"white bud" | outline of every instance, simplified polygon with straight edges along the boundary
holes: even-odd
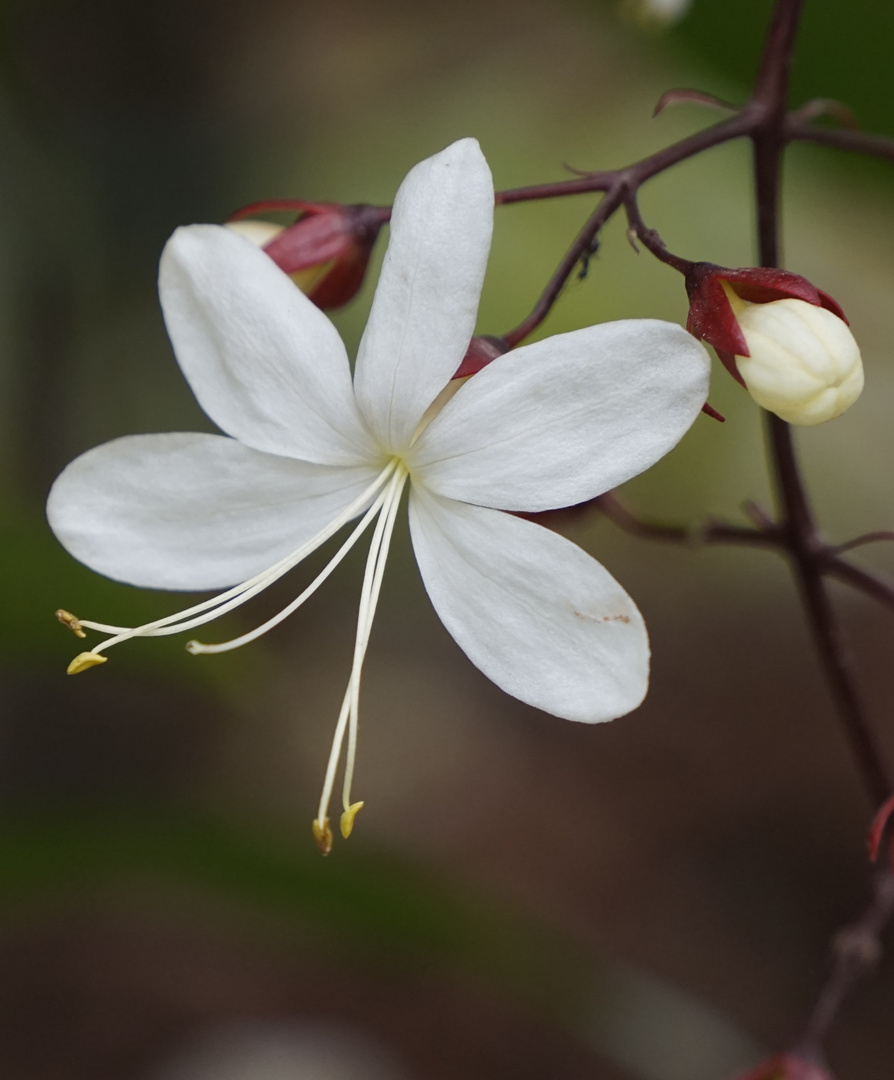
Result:
[[[860,351],[846,323],[827,309],[796,299],[786,299],[760,304],[745,302],[735,298],[734,311],[751,355],[735,357],[738,369],[749,391],[758,404],[790,423],[798,425],[816,425],[841,415],[857,400],[863,388],[864,379]]]

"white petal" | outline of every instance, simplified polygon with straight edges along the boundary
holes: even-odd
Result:
[[[492,232],[493,192],[491,174],[475,139],[463,139],[411,169],[397,193],[390,227],[391,235],[370,316],[359,350],[355,375],[356,396],[376,436],[387,449],[399,451],[407,447],[425,410],[458,368],[473,333]]]
[[[651,320],[632,320],[608,323],[549,338],[500,357],[469,380],[423,432],[414,447],[411,463],[414,475],[428,489],[445,496],[504,509],[534,511],[572,505],[606,491],[648,468],[678,442],[697,416],[707,394],[709,362],[705,349],[679,325]]]
[[[372,446],[354,399],[347,356],[339,335],[328,319],[258,247],[224,227],[201,225],[177,229],[164,249],[159,270],[159,290],[166,324],[177,359],[202,408],[222,430],[256,449],[329,465],[354,465],[369,459]]]
[[[78,457],[60,474],[50,493],[47,510],[50,525],[62,544],[79,560],[104,575],[136,585],[181,590],[200,590],[232,585],[255,575],[311,538],[351,503],[376,477],[375,469],[321,466],[261,453],[223,436],[187,433],[128,436],[102,445]]]
[[[584,722],[606,721],[620,716],[639,706],[647,690],[649,650],[643,619],[630,597],[600,564],[572,543],[545,528],[501,512],[442,499],[414,488],[410,506],[411,535],[422,577],[436,611],[454,638],[476,666],[506,692],[553,715]]]

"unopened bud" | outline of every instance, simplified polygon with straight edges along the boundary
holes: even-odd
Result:
[[[226,224],[261,247],[282,270],[287,273],[318,307],[325,309],[337,308],[352,299],[362,284],[373,248],[382,225],[390,219],[390,209],[365,205],[345,206],[338,204],[283,200],[253,204],[237,212]],[[264,221],[245,220],[249,215],[282,210],[298,210],[301,216],[292,224],[284,227]]]
[[[701,262],[690,267],[686,282],[690,298],[688,330],[714,347],[721,361],[760,405],[792,424],[815,425],[843,414],[856,400],[864,387],[861,354],[840,305],[801,276],[772,268],[728,269]]]
[[[864,379],[860,350],[847,325],[828,310],[793,298],[763,304],[742,303],[737,318],[748,347],[748,355],[736,355],[737,367],[749,391],[758,404],[791,424],[815,425],[842,415],[862,393]]]

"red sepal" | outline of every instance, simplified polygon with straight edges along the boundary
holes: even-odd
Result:
[[[708,263],[695,263],[686,271],[686,286],[690,301],[687,330],[714,347],[724,365],[737,380],[742,383],[735,361],[735,355],[749,356],[747,345],[722,284],[726,282],[742,300],[753,303],[767,303],[782,299],[797,299],[828,310],[848,324],[844,312],[834,299],[814,286],[802,276],[783,270],[759,267],[743,268],[727,268]]]
[[[336,309],[349,302],[359,290],[363,282],[369,262],[370,249],[352,249],[341,258],[336,260],[331,268],[306,294],[322,310]]]
[[[289,274],[344,257],[351,249],[354,243],[349,223],[343,212],[346,208],[310,209],[293,224],[287,227],[264,246],[264,250],[284,272]]]
[[[333,203],[312,203],[299,200],[270,200],[252,204],[236,212],[229,220],[239,220],[271,211],[298,210],[301,215],[293,224],[285,228],[264,246],[264,250],[285,273],[292,274],[315,267],[331,264],[307,294],[319,308],[329,309],[341,306],[353,298],[362,284],[372,251],[382,225],[390,219],[390,209],[363,205],[349,206]]]

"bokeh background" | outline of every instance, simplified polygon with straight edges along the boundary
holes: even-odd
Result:
[[[367,802],[351,841],[321,860],[308,829],[348,668],[362,561],[358,555],[290,622],[250,649],[215,659],[189,658],[172,638],[132,644],[101,670],[71,681],[64,669],[78,645],[52,617],[60,604],[82,615],[130,625],[181,607],[181,598],[122,587],[80,568],[49,535],[42,508],[51,480],[74,455],[106,439],[137,431],[210,430],[172,360],[154,293],[157,255],[179,223],[220,220],[236,207],[266,196],[388,203],[409,166],[465,134],[480,139],[500,189],[563,177],[563,167],[618,167],[714,119],[691,105],[649,118],[663,89],[688,84],[740,101],[753,74],[771,5],[696,2],[688,17],[667,32],[648,31],[597,0],[455,0],[432,7],[403,0],[161,0],[136,6],[107,0],[7,0],[0,14],[0,959],[0,1076],[10,1080],[397,1080],[510,1077],[514,1080],[722,1080],[797,1032],[825,970],[831,934],[858,909],[868,889],[862,837],[869,808],[825,691],[784,564],[765,552],[672,547],[631,540],[594,512],[563,521],[560,528],[603,561],[638,600],[650,626],[654,659],[651,695],[636,714],[594,730],[544,716],[502,695],[468,663],[430,610],[403,532],[397,536],[367,663],[357,791]],[[821,520],[834,537],[892,524],[892,176],[886,167],[800,146],[789,155],[785,196],[785,259],[843,303],[863,347],[869,391],[846,417],[797,438]],[[701,418],[677,450],[623,493],[642,514],[661,520],[739,519],[744,499],[769,502],[758,411],[718,367],[710,398],[728,423]],[[890,65],[894,10],[867,0],[807,0],[792,96],[847,100],[868,128],[894,134]],[[739,266],[754,261],[747,148],[731,144],[675,169],[643,190],[644,214],[680,254]],[[501,209],[478,329],[499,334],[524,317],[593,202],[580,198]],[[618,317],[686,318],[683,290],[675,273],[632,251],[613,222],[586,279],[568,287],[544,334]],[[830,1048],[840,1078],[880,1080],[894,1061],[894,971],[888,962],[847,1007]],[[894,756],[890,616],[843,592],[837,598],[873,719]],[[376,274],[337,323],[350,346],[357,344]],[[247,628],[296,592],[291,580],[229,628]],[[894,570],[894,556],[880,545],[859,557]]]

